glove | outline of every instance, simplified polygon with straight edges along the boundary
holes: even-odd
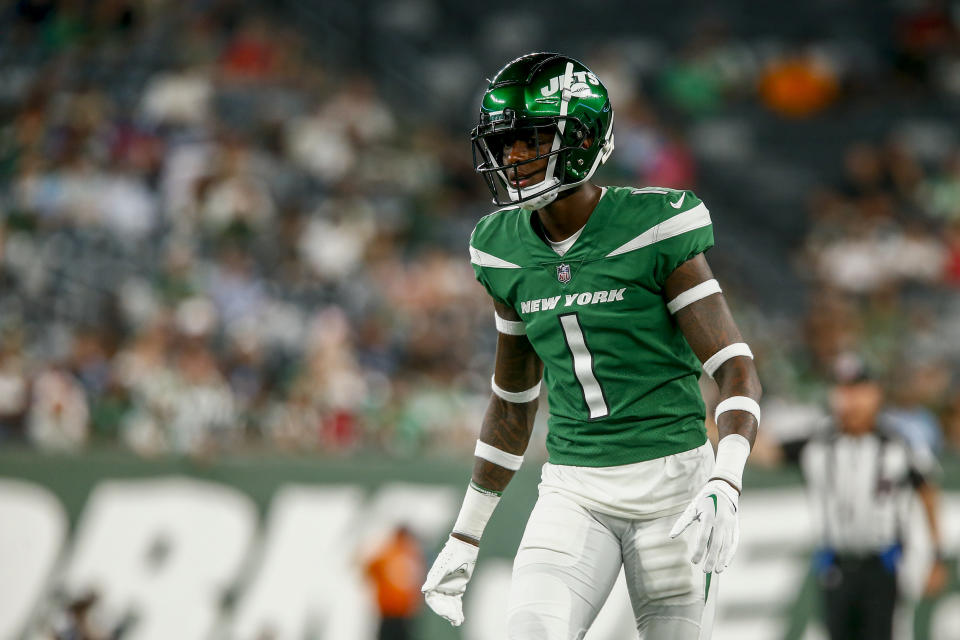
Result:
[[[478,547],[450,536],[434,562],[421,589],[427,604],[432,610],[455,626],[460,626],[464,620],[462,608],[462,597],[474,570],[478,553]]]
[[[700,522],[700,529],[691,562],[697,563],[703,560],[702,568],[705,573],[721,573],[730,563],[736,551],[739,540],[739,528],[737,515],[739,494],[728,482],[718,479],[711,479],[701,489],[678,519],[669,534],[671,538],[676,538],[695,522]]]

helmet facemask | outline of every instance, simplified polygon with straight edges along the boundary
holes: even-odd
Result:
[[[613,148],[612,121],[613,113],[606,90],[597,77],[578,61],[554,53],[531,53],[510,62],[491,80],[482,100],[479,125],[471,132],[475,169],[484,179],[493,196],[493,202],[499,206],[519,206],[525,209],[539,209],[553,202],[561,192],[573,190],[591,178],[594,172],[609,156]],[[519,135],[529,136],[538,143],[550,140],[549,150],[539,144],[530,158],[507,164],[504,157],[505,141],[515,141]],[[546,163],[545,177],[538,183],[522,186],[511,177],[530,177],[531,163]]]
[[[576,117],[559,118],[553,117],[518,119],[506,113],[506,118],[493,122],[481,120],[481,124],[472,131],[472,139],[475,170],[482,176],[494,197],[494,203],[498,206],[518,205],[525,209],[532,210],[542,208],[555,200],[559,192],[580,184],[564,184],[564,168],[570,151],[578,149],[588,136],[584,126]],[[535,151],[532,157],[512,163],[505,163],[504,151],[513,140],[524,138],[532,140]],[[525,173],[527,166],[546,159],[543,180],[528,186],[515,186],[512,178]],[[549,134],[551,142],[549,151],[543,152],[543,134]]]

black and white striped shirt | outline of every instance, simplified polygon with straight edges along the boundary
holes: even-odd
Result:
[[[809,492],[817,527],[823,537],[823,545],[839,553],[865,554],[883,551],[900,542],[911,492],[929,479],[937,466],[933,455],[925,450],[915,449],[899,438],[876,432],[857,437],[834,431],[828,435],[810,441],[804,449],[801,461]]]

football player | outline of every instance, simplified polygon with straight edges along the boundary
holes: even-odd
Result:
[[[716,581],[711,577],[729,565],[738,544],[737,510],[743,469],[758,428],[761,389],[748,345],[743,341],[703,254],[714,243],[709,211],[693,192],[661,188],[598,187],[590,179],[614,149],[613,112],[604,84],[581,62],[559,54],[533,53],[514,60],[497,73],[483,96],[479,123],[472,133],[476,166],[501,209],[481,219],[471,236],[470,256],[477,278],[493,299],[498,340],[491,398],[476,447],[473,475],[453,530],[422,586],[429,607],[456,626],[463,622],[462,597],[474,568],[482,533],[527,448],[543,378],[549,394],[548,462],[543,467],[538,500],[530,516],[514,564],[507,619],[508,637],[514,640],[579,640],[591,625],[623,567],[638,629],[646,638],[686,640],[709,637]],[[706,437],[704,403],[697,384],[701,369],[718,382],[721,397],[715,415],[720,437],[716,455]]]

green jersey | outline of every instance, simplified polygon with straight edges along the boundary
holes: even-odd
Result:
[[[691,192],[659,188],[607,187],[577,240],[562,258],[538,236],[532,224],[532,212],[517,208],[502,209],[481,219],[470,238],[470,255],[477,278],[494,299],[515,309],[525,324],[527,337],[543,363],[550,410],[547,446],[551,464],[597,467],[629,464],[689,450],[705,443],[704,406],[698,383],[701,366],[665,305],[664,282],[677,266],[714,245],[708,208]]]

